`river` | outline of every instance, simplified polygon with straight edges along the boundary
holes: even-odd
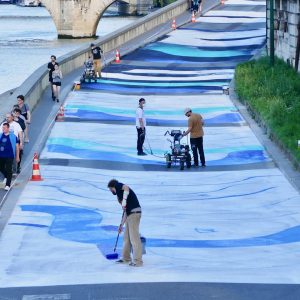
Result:
[[[57,39],[57,32],[53,21],[47,10],[43,7],[21,7],[13,5],[0,5],[0,94],[6,91],[17,87],[40,66],[49,61],[51,53],[58,57],[75,49],[80,45],[91,41],[93,39]],[[128,17],[116,16],[108,14],[101,19],[98,25],[97,32],[97,36],[103,36],[129,24],[137,19],[137,17]]]

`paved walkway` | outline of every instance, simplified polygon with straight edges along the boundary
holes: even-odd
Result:
[[[169,293],[168,299],[182,299],[183,293],[189,291],[189,299],[297,299],[297,286],[280,284],[299,284],[298,252],[299,244],[299,194],[287,180],[257,139],[228,96],[222,94],[222,87],[232,80],[235,64],[249,59],[265,42],[265,2],[228,0],[225,4],[197,19],[197,23],[185,25],[164,38],[122,58],[122,64],[113,64],[106,68],[103,79],[94,84],[83,84],[81,91],[72,92],[67,96],[65,121],[54,125],[40,158],[44,181],[28,183],[22,191],[18,204],[0,239],[0,287],[28,287],[18,291],[5,289],[3,295],[20,296],[47,293],[60,295],[55,299],[91,299],[117,299],[121,296],[136,299],[158,299],[161,292]],[[147,253],[144,257],[145,267],[137,269],[117,265],[105,259],[105,254],[112,252],[121,210],[105,186],[112,176],[128,184],[138,193],[143,209],[141,232],[147,239]],[[169,145],[164,136],[165,130],[186,128],[186,120],[182,112],[187,105],[204,116],[206,124],[204,141],[208,168],[179,171],[177,167],[166,170],[163,156]],[[133,117],[137,101],[141,95],[147,99],[148,139],[146,145],[149,156],[141,158],[136,156],[136,136]],[[55,286],[64,284],[68,287],[31,288],[34,286]]]

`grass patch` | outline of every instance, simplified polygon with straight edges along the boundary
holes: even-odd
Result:
[[[236,91],[241,101],[248,104],[253,111],[259,114],[260,118],[266,123],[271,130],[273,135],[291,152],[299,163],[300,161],[300,151],[298,148],[297,141],[300,140],[300,76],[294,69],[281,60],[275,59],[274,67],[270,66],[268,57],[263,57],[258,60],[246,62],[237,66],[235,76]]]

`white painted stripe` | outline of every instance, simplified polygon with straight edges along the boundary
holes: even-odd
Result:
[[[107,73],[107,78],[122,79],[140,81],[146,81],[144,80],[151,81],[168,81],[166,82],[173,81],[191,82],[195,81],[197,82],[203,80],[224,79],[232,79],[233,75],[233,74],[212,75],[208,75],[204,76],[204,75],[189,77],[165,77],[142,75],[133,75],[121,73]]]
[[[167,70],[163,70],[143,69],[134,69],[132,70],[126,71],[126,73],[131,73],[135,74],[138,73],[157,74],[161,74],[180,75],[206,75],[225,74],[234,74],[234,69],[225,69],[207,70],[187,71]]]
[[[176,37],[178,36],[171,36],[160,42],[165,43],[169,43],[188,46],[203,47],[203,48],[208,47],[224,47],[245,46],[250,46],[259,45],[263,43],[265,39],[265,37],[257,38],[251,38],[243,40],[236,40],[220,41],[208,40],[204,40],[200,38],[196,38],[192,40],[181,40]]]
[[[210,17],[204,18],[206,17],[202,17],[197,19],[199,22],[204,23],[225,24],[224,23],[228,24],[241,23],[262,23],[266,22],[266,18],[236,18],[218,17]]]
[[[213,10],[215,11],[210,11],[205,14],[205,16],[220,16],[220,15],[225,17],[226,16],[231,16],[238,17],[236,16],[243,17],[248,17],[261,18],[266,16],[266,12],[245,11],[239,11],[233,10],[235,11],[219,10]]]
[[[69,294],[46,294],[42,295],[24,295],[22,298],[22,300],[67,300],[71,299],[71,295]]]
[[[185,41],[188,38],[194,39],[198,38],[211,39],[211,40],[218,39],[223,39],[244,38],[254,38],[258,36],[261,36],[266,34],[266,30],[267,29],[263,28],[262,29],[242,31],[233,31],[211,32],[203,32],[199,31],[196,36],[194,30],[184,30],[183,34],[181,30],[173,32],[170,36],[176,36],[179,40],[183,40],[183,36]]]
[[[262,6],[266,6],[266,2],[264,1],[254,1],[244,0],[246,1],[242,0],[227,0],[229,1],[225,1],[225,5],[251,5],[255,6],[258,5]]]

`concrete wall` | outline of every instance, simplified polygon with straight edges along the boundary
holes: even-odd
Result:
[[[293,66],[295,66],[295,61],[297,41],[298,36],[299,32],[297,27],[300,21],[300,0],[275,0],[274,11],[274,38],[275,52],[276,56],[277,56]],[[268,35],[267,44],[269,50],[269,30],[270,26],[269,21],[269,6],[267,11],[268,21]],[[267,1],[268,5],[270,3]]]
[[[129,42],[130,46],[121,52],[122,56],[164,35],[172,29],[169,23],[162,28],[161,25],[171,21],[174,17],[178,17],[187,12],[188,4],[187,0],[178,0],[178,1],[154,12],[138,20],[138,21],[95,41],[94,43],[101,46],[107,58],[106,63],[108,63],[113,59],[113,55],[108,55],[114,53],[116,49]],[[17,95],[21,94],[25,95],[26,100],[32,109],[39,101],[42,94],[48,86],[48,76],[47,63],[39,68],[19,87],[10,94],[7,94],[1,97],[1,118],[6,112],[10,111],[12,107],[16,102]],[[62,70],[63,76],[79,68],[83,68],[83,64],[90,52],[90,42],[77,49],[63,56],[58,59]],[[203,0],[203,12],[207,11],[219,4],[219,0]],[[150,32],[148,37],[144,39],[136,39],[141,35]],[[187,22],[187,18],[180,23],[182,24]],[[156,34],[152,33],[157,27]],[[176,25],[180,25],[179,20]]]

